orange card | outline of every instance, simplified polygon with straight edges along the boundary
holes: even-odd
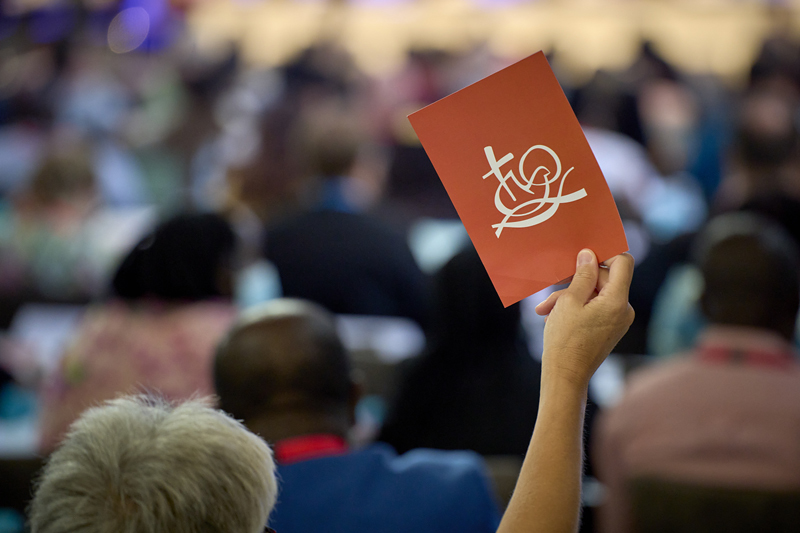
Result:
[[[583,248],[592,248],[601,262],[629,249],[622,224],[612,196],[579,124],[543,53],[539,52],[410,115],[409,119],[448,193],[504,305],[509,305],[574,274],[577,254]]]

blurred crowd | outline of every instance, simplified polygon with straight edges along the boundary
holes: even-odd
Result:
[[[214,349],[241,309],[281,296],[311,300],[338,316],[400,317],[425,334],[423,354],[391,366],[396,376],[381,382],[366,362],[367,391],[380,402],[360,401],[354,433],[362,445],[379,437],[401,452],[419,447],[469,449],[486,456],[523,456],[536,418],[543,321],[532,310],[551,290],[503,310],[434,170],[405,116],[521,58],[494,56],[481,45],[459,53],[430,50],[409,50],[403,69],[381,78],[365,74],[334,40],[322,40],[276,69],[251,68],[235,49],[205,57],[181,37],[179,15],[162,21],[163,34],[151,33],[139,49],[124,54],[110,48],[106,30],[116,11],[74,12],[71,19],[40,13],[0,17],[0,328],[7,332],[0,360],[0,418],[13,419],[26,390],[35,398],[25,415],[36,417],[37,452],[51,452],[83,408],[144,385],[175,399],[215,392],[211,370]],[[637,318],[615,351],[625,369],[693,347],[707,320],[701,312],[702,272],[694,260],[698,234],[715,215],[743,210],[770,217],[800,242],[800,42],[778,35],[765,40],[746,80],[736,85],[709,75],[686,74],[666,61],[650,43],[642,43],[637,59],[623,71],[600,71],[580,86],[562,83],[617,203],[636,264],[630,295]],[[87,307],[48,362],[18,338],[21,312],[36,303]],[[589,426],[599,403],[590,398]],[[547,56],[558,76],[559,56]],[[583,526],[589,532],[594,525],[588,513]],[[473,423],[485,431],[464,430]]]

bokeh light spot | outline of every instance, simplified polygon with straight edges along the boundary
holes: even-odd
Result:
[[[110,49],[116,53],[126,53],[134,50],[140,46],[144,42],[148,35],[150,28],[150,17],[147,11],[141,7],[133,7],[123,10],[115,16],[109,25],[108,32],[108,44]]]

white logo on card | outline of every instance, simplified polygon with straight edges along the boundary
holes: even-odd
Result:
[[[561,175],[562,166],[559,158],[551,148],[543,145],[535,145],[528,149],[519,161],[520,180],[511,169],[504,176],[500,168],[513,159],[513,154],[509,153],[497,160],[491,146],[485,146],[484,151],[492,170],[483,175],[483,179],[493,175],[498,179],[499,184],[495,194],[495,206],[504,217],[501,222],[493,225],[499,238],[504,228],[521,228],[534,226],[542,223],[554,216],[560,205],[564,203],[573,202],[588,196],[584,188],[568,194],[563,194],[564,183],[574,166]],[[526,176],[524,168],[527,157],[537,151],[544,151],[555,164],[554,172],[543,163],[536,167],[530,175]],[[558,180],[556,195],[551,196]],[[540,212],[548,204],[548,208]],[[532,189],[538,187],[544,189]]]

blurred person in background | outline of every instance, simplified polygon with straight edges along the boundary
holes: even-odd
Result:
[[[304,208],[302,194],[304,182],[311,170],[306,163],[306,156],[296,147],[298,124],[331,102],[340,102],[349,107],[348,111],[357,114],[368,98],[364,89],[368,81],[356,67],[350,54],[333,42],[324,40],[305,49],[286,64],[273,70],[253,70],[242,74],[232,88],[217,104],[217,114],[223,121],[222,146],[228,157],[227,186],[227,204],[234,213],[253,215],[265,225],[291,215]],[[352,121],[351,117],[341,117],[346,121]]]
[[[386,532],[494,532],[500,519],[482,459],[473,453],[417,450],[399,456],[387,444],[377,443],[358,450],[350,449],[346,440],[353,423],[361,388],[354,382],[348,355],[337,333],[332,315],[314,303],[297,299],[277,299],[245,311],[218,347],[214,365],[214,380],[221,408],[273,445],[282,491],[269,525],[282,533],[321,531],[331,532],[376,531]]]
[[[221,53],[205,55],[199,53],[189,45],[178,47],[174,71],[168,73],[179,79],[173,82],[174,87],[167,86],[160,92],[177,93],[179,117],[175,124],[153,148],[160,149],[163,155],[157,152],[152,154],[168,161],[177,177],[182,205],[189,205],[199,209],[220,209],[221,205],[220,190],[224,181],[225,150],[222,146],[225,128],[231,126],[225,121],[229,118],[225,112],[226,97],[234,84],[240,68],[239,54],[233,49]],[[165,102],[155,100],[151,114],[164,108]]]
[[[519,303],[504,309],[474,247],[470,245],[441,268],[435,279],[435,311],[428,337],[430,341],[427,351],[412,361],[401,381],[398,394],[378,439],[391,444],[400,454],[417,447],[455,450],[466,449],[485,455],[525,455],[537,416],[541,366],[529,353],[521,332]]]
[[[203,531],[222,533],[262,533],[276,499],[277,488],[271,451],[265,443],[223,412],[210,408],[207,402],[196,400],[173,404],[157,397],[137,396],[114,399],[87,410],[75,421],[63,443],[50,457],[37,483],[29,512],[30,532],[35,533],[109,532],[196,533]]]
[[[796,97],[800,97],[800,46],[791,36],[780,28],[776,28],[771,34],[765,37],[758,55],[751,66],[749,74],[749,87],[753,89],[773,90]]]
[[[644,131],[645,147],[659,175],[637,201],[645,225],[654,242],[665,242],[677,236],[697,230],[706,221],[707,209],[705,197],[696,177],[689,172],[698,148],[699,140],[700,112],[698,98],[685,82],[662,79],[655,79],[643,84],[639,91],[638,105]]]
[[[162,223],[133,249],[118,268],[112,284],[113,298],[88,310],[78,330],[69,344],[57,371],[44,386],[41,419],[41,451],[46,453],[54,449],[72,422],[87,408],[101,401],[138,390],[154,390],[172,400],[212,393],[211,364],[214,347],[234,318],[235,310],[230,301],[232,269],[236,243],[233,231],[225,220],[215,214],[186,214],[176,216]]]
[[[146,177],[133,152],[132,142],[137,135],[130,136],[132,122],[147,127],[158,120],[141,120],[141,110],[149,99],[138,91],[133,81],[144,82],[148,77],[148,69],[141,67],[154,65],[157,60],[153,58],[119,57],[101,48],[83,45],[72,47],[62,75],[58,79],[53,101],[53,132],[64,132],[84,140],[87,146],[86,151],[96,175],[98,195],[104,205],[116,207],[139,205],[155,199],[148,196]],[[170,114],[162,109],[162,117],[167,118]]]
[[[365,141],[360,117],[350,115],[350,109],[339,101],[328,101],[310,109],[298,122],[294,147],[295,159],[304,163],[301,197],[304,204],[299,211],[267,226],[263,252],[265,257],[277,267],[284,296],[309,299],[322,305],[334,313],[408,317],[425,326],[428,312],[425,278],[414,259],[403,235],[362,210],[369,199],[369,190],[353,173],[359,151]]]
[[[632,285],[630,299],[637,312],[634,323],[615,349],[617,353],[640,355],[646,353],[648,328],[652,305],[668,268],[663,266],[673,252],[673,242],[681,242],[703,224],[708,212],[706,196],[718,180],[715,150],[719,141],[715,115],[706,104],[710,97],[702,95],[691,79],[661,57],[651,42],[643,42],[636,60],[623,72],[598,71],[588,83],[576,89],[571,98],[576,114],[613,195],[623,221],[631,251],[637,258],[637,266]],[[696,178],[692,171],[703,164],[703,183]]]
[[[98,204],[95,175],[85,151],[79,145],[65,149],[54,149],[41,164],[27,185],[0,214],[0,292],[9,297],[26,297],[31,299],[70,300],[84,301],[97,294],[105,272],[102,255],[91,233],[90,221]]]
[[[728,164],[721,183],[715,194],[713,209],[719,212],[735,210],[764,198],[800,199],[800,194],[795,190],[800,184],[800,160],[798,156],[798,137],[794,121],[795,99],[783,83],[777,89],[759,82],[743,98],[733,141],[728,154]],[[637,267],[631,290],[631,300],[638,312],[636,321],[619,346],[628,352],[658,354],[673,353],[676,347],[672,342],[654,341],[653,336],[661,336],[663,332],[651,329],[651,321],[662,321],[664,313],[657,308],[664,293],[674,290],[664,285],[674,284],[674,278],[681,267],[690,262],[690,251],[696,232],[676,236],[668,242],[653,244],[648,255]]]
[[[738,128],[730,159],[730,168],[719,188],[715,202],[720,209],[734,209],[756,196],[781,192],[800,199],[800,162],[796,118],[798,97],[786,88],[756,87],[744,96],[738,115]]]
[[[648,326],[648,353],[657,356],[670,356],[690,349],[696,342],[698,337],[706,326],[706,320],[701,311],[700,302],[704,284],[698,266],[692,263],[688,257],[685,261],[671,266],[662,285],[659,289],[653,307],[653,313]],[[738,211],[755,214],[768,218],[781,225],[794,239],[796,244],[800,247],[800,200],[779,192],[759,195],[747,201]],[[795,336],[795,344],[800,338],[800,327],[796,327]],[[692,239],[686,239],[687,249],[697,236],[692,236]]]
[[[800,367],[792,341],[800,301],[800,263],[796,244],[781,227],[753,213],[736,213],[717,217],[703,230],[694,254],[705,284],[700,305],[709,325],[686,356],[638,372],[631,377],[619,405],[600,417],[593,452],[598,476],[607,486],[606,502],[601,509],[601,530],[610,532],[647,531],[656,523],[662,531],[796,531],[800,524],[796,511],[800,488],[800,440],[795,429],[800,422]]]
[[[457,219],[457,214],[434,168],[407,118],[408,115],[508,65],[492,56],[487,47],[477,46],[471,49],[457,53],[429,48],[413,49],[407,54],[405,64],[401,70],[386,78],[377,80],[378,105],[376,112],[379,118],[380,136],[392,147],[388,168],[385,193],[380,206],[382,215],[406,226],[421,218],[446,219]]]
[[[251,226],[257,227],[256,238],[259,255],[263,237],[263,226],[296,212],[298,208],[298,163],[290,156],[291,131],[296,119],[294,111],[281,102],[273,109],[266,110],[263,116],[256,119],[242,117],[241,121],[234,122],[223,134],[222,143],[229,153],[229,161],[225,175],[225,209],[237,219]]]
[[[664,242],[680,234],[694,230],[705,220],[706,206],[700,185],[689,171],[697,155],[700,138],[698,131],[703,119],[697,96],[680,72],[660,57],[649,42],[644,42],[635,61],[623,72],[598,71],[589,82],[576,90],[572,97],[572,104],[607,180],[624,219],[641,224],[652,241]],[[636,255],[640,260],[644,258],[643,249]]]

